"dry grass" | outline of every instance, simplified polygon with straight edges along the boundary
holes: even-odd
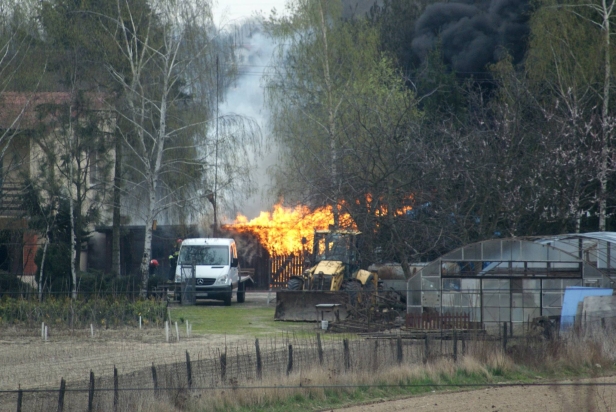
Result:
[[[402,348],[403,361],[399,363],[399,346],[396,340],[383,341],[348,339],[348,363],[345,359],[342,339],[350,337],[323,339],[324,365],[319,364],[315,338],[286,336],[278,339],[262,340],[263,378],[257,379],[254,341],[227,342],[226,372],[223,377],[219,356],[222,352],[208,348],[207,352],[196,354],[188,345],[171,355],[170,348],[176,345],[136,345],[126,342],[115,348],[119,355],[125,354],[127,364],[132,361],[130,357],[147,359],[141,368],[120,377],[121,388],[152,388],[152,376],[147,362],[156,361],[160,388],[170,388],[155,393],[151,389],[138,391],[120,391],[120,411],[150,411],[161,412],[182,411],[197,412],[237,410],[300,410],[334,406],[377,398],[428,391],[430,387],[413,388],[408,386],[417,383],[424,385],[501,382],[521,379],[526,382],[539,376],[551,379],[593,377],[612,369],[616,358],[616,335],[610,330],[596,330],[581,334],[572,334],[556,341],[521,339],[512,341],[507,352],[503,352],[499,341],[466,341],[466,355],[459,354],[457,363],[452,360],[452,341],[432,341],[429,360],[424,364],[424,342],[404,341]],[[72,393],[65,406],[65,411],[84,410],[88,392]],[[28,408],[34,412],[54,409],[58,394],[53,392],[47,400],[31,401]],[[611,402],[600,389],[585,392],[586,405],[599,405]],[[112,391],[96,394],[95,411],[112,410]],[[189,391],[186,375],[186,364],[181,361],[186,349],[191,351],[193,382],[193,389]],[[97,372],[97,388],[113,388],[111,377]],[[151,355],[157,350],[179,363],[172,365],[158,365],[160,357]],[[86,371],[81,367],[81,381],[69,382],[69,387],[87,389]],[[288,344],[294,347],[294,370],[287,376]],[[15,410],[14,399],[5,397],[0,403],[0,410]],[[79,353],[79,348],[73,347],[61,353]],[[207,345],[207,341],[193,340],[193,344]],[[66,360],[61,366],[71,365]],[[101,359],[108,355],[99,353]],[[93,369],[88,363],[85,368]],[[87,344],[82,351],[87,352]]]

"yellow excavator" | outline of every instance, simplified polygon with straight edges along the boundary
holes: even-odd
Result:
[[[360,268],[358,245],[358,239],[362,232],[350,230],[315,230],[312,255],[310,261],[311,267],[300,276],[292,276],[288,281],[286,290],[278,291],[276,295],[276,306],[275,319],[291,321],[316,321],[324,319],[333,320],[346,318],[349,312],[349,308],[371,300],[370,295],[376,292],[378,284],[377,274]]]

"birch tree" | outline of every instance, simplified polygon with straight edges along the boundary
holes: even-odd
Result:
[[[569,132],[565,136],[572,141],[579,141],[588,147],[592,147],[586,167],[592,166],[593,176],[589,179],[597,185],[596,189],[588,188],[594,195],[595,207],[584,212],[596,211],[599,231],[606,231],[612,197],[609,185],[614,176],[613,151],[614,115],[610,107],[613,87],[611,80],[614,74],[611,62],[614,47],[611,42],[614,2],[607,0],[588,1],[582,0],[561,4],[545,0],[531,19],[531,38],[528,62],[530,77],[535,83],[545,107],[559,118],[567,121]]]
[[[40,174],[39,179],[32,180],[33,188],[50,200],[53,214],[54,199],[63,198],[68,206],[70,236],[68,240],[70,252],[71,282],[71,297],[76,300],[77,290],[77,273],[80,267],[80,257],[82,245],[86,242],[91,225],[100,222],[103,215],[102,211],[111,191],[110,175],[113,164],[110,158],[112,140],[106,131],[111,129],[109,111],[101,110],[102,102],[93,103],[85,93],[74,90],[70,93],[55,93],[55,99],[39,106],[40,120],[33,140],[41,156],[35,160],[35,168]],[[49,225],[50,219],[45,222]]]
[[[139,203],[136,212],[140,214],[145,227],[144,250],[140,266],[142,278],[142,296],[146,294],[148,279],[148,265],[151,257],[152,225],[154,221],[173,209],[182,213],[202,204],[212,193],[212,186],[208,176],[211,154],[207,149],[213,140],[206,131],[211,125],[212,106],[198,89],[196,74],[205,71],[213,72],[215,66],[202,65],[211,54],[216,33],[212,31],[211,3],[206,0],[187,2],[168,0],[151,1],[144,7],[137,7],[130,3],[118,0],[116,4],[116,14],[111,18],[116,23],[107,30],[122,58],[118,61],[110,58],[106,66],[122,91],[122,99],[118,108],[119,121],[128,125],[122,132],[127,150],[125,154],[127,171],[133,177],[124,187]],[[230,163],[248,150],[244,137],[241,120],[231,118],[228,122],[238,124],[240,129],[226,140],[229,144],[219,148],[228,150]],[[238,180],[249,171],[244,168],[233,172]],[[217,154],[224,159],[225,151]]]
[[[334,213],[334,224],[338,225],[338,206],[341,190],[341,173],[340,120],[345,110],[347,97],[356,71],[361,71],[366,63],[370,66],[378,41],[378,34],[364,24],[341,21],[341,5],[340,1],[310,0],[297,0],[289,3],[286,16],[272,16],[266,26],[271,36],[279,42],[272,71],[268,75],[268,103],[271,110],[275,138],[287,149],[280,175],[294,174],[299,187],[298,193],[311,191],[310,202],[330,204]]]

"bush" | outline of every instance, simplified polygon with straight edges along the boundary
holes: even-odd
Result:
[[[67,244],[59,243],[49,243],[45,256],[45,261],[43,279],[45,286],[45,290],[49,290],[53,292],[67,292],[72,289],[72,285],[70,259],[70,249]],[[38,268],[35,279],[37,283],[40,281],[40,271],[43,253],[43,247],[39,248],[35,257],[35,263]]]
[[[32,286],[21,281],[17,275],[5,272],[6,271],[0,271],[0,297],[4,296],[17,297],[22,295],[27,296],[37,292]]]
[[[104,273],[100,271],[91,270],[86,272],[81,272],[78,274],[77,287],[78,293],[86,295],[105,296],[133,295],[138,294],[140,290],[141,280],[138,276],[131,275],[119,277],[109,273]]]
[[[90,299],[73,300],[69,298],[52,298],[39,302],[34,299],[16,299],[5,297],[0,300],[0,324],[21,325],[32,327],[37,326],[44,322],[49,325],[81,328],[93,324],[100,326],[118,327],[124,325],[137,325],[140,315],[145,323],[159,326],[163,324],[167,313],[167,302],[152,299],[132,301],[126,298]]]

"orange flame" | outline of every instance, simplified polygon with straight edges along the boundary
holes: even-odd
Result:
[[[249,233],[256,237],[261,245],[266,249],[271,256],[282,255],[300,254],[304,251],[311,251],[314,235],[314,230],[321,230],[328,229],[334,222],[332,207],[328,206],[312,210],[308,207],[301,205],[291,208],[278,203],[274,207],[274,212],[261,212],[259,216],[250,220],[240,213],[232,224],[224,225],[225,229],[241,233]],[[388,211],[387,206],[381,204],[372,211],[370,205],[372,201],[372,197],[369,193],[366,197],[368,212],[377,218],[387,215]],[[341,228],[350,229],[358,229],[349,214],[339,212],[339,224]],[[409,206],[405,206],[394,212],[396,216],[400,216],[413,208]],[[338,210],[343,210],[343,204],[338,206]],[[407,199],[412,202],[412,196]],[[302,238],[306,240],[303,244]]]
[[[261,212],[259,216],[249,221],[247,217],[239,214],[233,223],[224,227],[240,233],[252,233],[271,255],[287,255],[299,253],[311,249],[315,229],[326,229],[334,223],[332,210],[331,206],[318,208],[312,212],[307,206],[297,206],[293,208],[283,206],[279,203],[275,205],[273,212]],[[341,222],[351,222],[350,217],[346,215],[340,218]],[[306,239],[306,243],[302,245],[302,238]]]

